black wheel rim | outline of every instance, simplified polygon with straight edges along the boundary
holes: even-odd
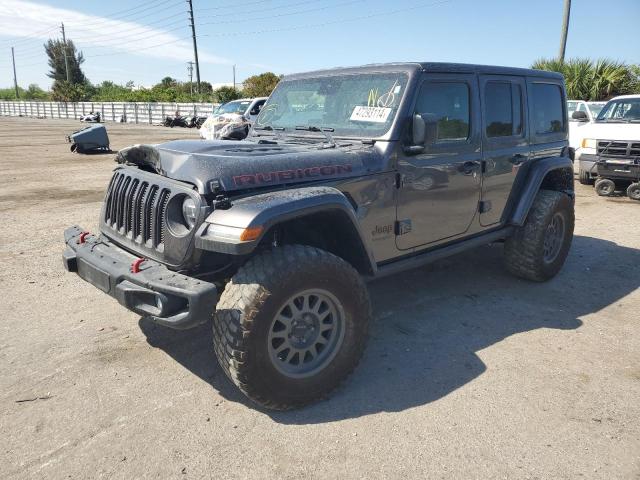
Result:
[[[561,249],[565,233],[565,223],[563,215],[558,212],[553,215],[550,221],[545,232],[543,251],[543,258],[546,263],[552,263],[557,257]]]
[[[290,378],[306,378],[316,374],[325,368],[333,359],[339,350],[344,337],[344,311],[336,297],[328,291],[320,289],[304,290],[292,296],[282,305],[271,324],[268,337],[268,349],[271,362],[280,373]]]

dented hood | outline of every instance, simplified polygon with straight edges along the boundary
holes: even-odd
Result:
[[[167,177],[193,184],[201,194],[213,193],[217,190],[230,191],[251,188],[342,178],[367,174],[379,169],[382,163],[382,153],[380,148],[358,142],[327,149],[327,143],[260,143],[252,141],[219,141],[179,140],[157,145],[137,145],[120,151],[116,160],[121,163],[133,164],[156,172]]]

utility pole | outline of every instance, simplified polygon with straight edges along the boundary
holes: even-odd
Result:
[[[233,88],[235,91],[236,87],[236,66],[234,63],[233,68]]]
[[[571,0],[564,0],[563,24],[562,25],[561,39],[558,58],[559,62],[563,63],[564,61],[566,45],[568,32],[570,13],[571,4]]]
[[[194,63],[193,61],[189,61],[188,63],[187,61],[187,68],[189,77],[190,87],[190,93],[192,97],[193,95],[193,67]]]
[[[196,80],[197,78],[196,92],[199,93],[200,91],[200,78],[199,65],[195,27],[193,11],[192,0],[187,0],[188,6],[189,4],[190,23],[192,31],[193,43],[195,64],[196,70]]]
[[[67,46],[65,32],[64,24],[62,22],[61,24],[61,29],[64,47],[63,48],[64,57],[66,74],[66,78],[68,83],[71,83],[71,80],[69,66],[67,52]]]
[[[16,70],[15,63],[14,47],[11,47],[12,59],[13,68],[14,80],[15,95],[17,100],[19,97],[19,92],[17,82]]]

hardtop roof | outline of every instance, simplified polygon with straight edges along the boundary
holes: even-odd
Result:
[[[563,79],[562,75],[557,72],[511,67],[456,63],[440,62],[401,62],[399,63],[390,63],[374,64],[352,67],[340,67],[286,75],[283,79],[288,80],[318,76],[323,76],[340,73],[341,74],[349,74],[371,72],[379,72],[403,70],[410,71],[420,71],[439,73],[470,73],[523,76],[532,76],[559,80]]]

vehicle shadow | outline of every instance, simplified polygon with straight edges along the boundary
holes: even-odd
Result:
[[[375,312],[368,349],[355,373],[329,400],[292,412],[264,412],[277,422],[288,424],[322,423],[382,412],[396,412],[438,400],[481,375],[488,368],[476,353],[512,335],[541,328],[567,330],[579,328],[582,324],[580,317],[597,312],[640,287],[640,250],[620,246],[613,242],[584,236],[576,236],[566,265],[557,277],[546,283],[534,283],[513,278],[502,266],[502,245],[485,246],[429,266],[370,283],[370,292]],[[193,330],[178,332],[163,328],[141,319],[140,326],[150,345],[160,348],[193,373],[209,383],[226,398],[255,408],[226,378],[217,364],[212,348],[211,329],[209,323]]]

